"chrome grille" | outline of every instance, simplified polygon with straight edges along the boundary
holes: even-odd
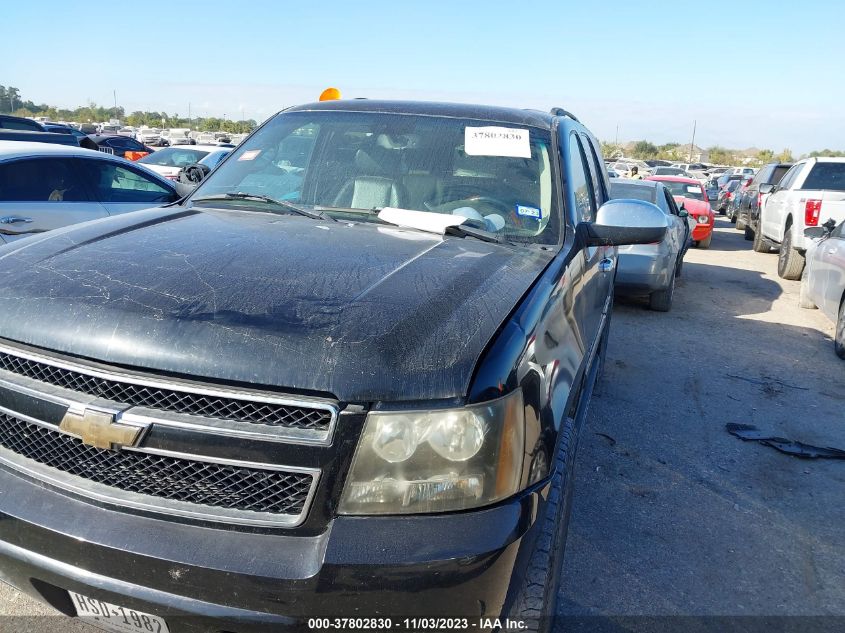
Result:
[[[59,471],[119,490],[155,498],[210,508],[299,517],[305,511],[314,480],[312,474],[199,461],[186,458],[132,451],[104,450],[85,445],[82,441],[49,428],[0,412],[0,446],[20,456]]]
[[[233,420],[259,425],[328,432],[332,421],[332,411],[325,409],[289,405],[183,391],[173,388],[156,387],[92,375],[19,356],[6,352],[0,352],[0,369],[55,386],[133,406],[223,420]]]

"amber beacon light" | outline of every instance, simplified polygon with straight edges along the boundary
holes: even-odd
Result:
[[[341,94],[339,89],[332,87],[326,89],[320,94],[319,101],[324,101],[337,100],[341,99]]]

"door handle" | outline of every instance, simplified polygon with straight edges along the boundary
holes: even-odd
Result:
[[[11,224],[23,222],[24,223],[33,223],[33,218],[14,216],[6,216],[1,218],[0,219],[0,224]]]
[[[605,258],[599,262],[599,268],[600,272],[611,272],[614,267],[614,260],[610,258]]]

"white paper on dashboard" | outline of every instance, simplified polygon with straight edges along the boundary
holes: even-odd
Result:
[[[490,126],[488,127],[466,127],[464,150],[467,155],[527,158],[531,157],[529,130]]]
[[[451,226],[458,226],[465,222],[468,218],[447,214],[408,210],[404,209],[385,207],[378,214],[379,219],[397,226],[411,228],[441,234],[445,234],[446,229]]]

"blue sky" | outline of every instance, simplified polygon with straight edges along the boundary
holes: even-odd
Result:
[[[806,0],[785,10],[772,1],[626,2],[442,1],[278,1],[80,2],[44,0],[38,3],[11,3],[3,7],[3,36],[0,40],[0,84],[18,86],[24,98],[66,107],[87,103],[112,104],[112,89],[126,110],[151,109],[186,115],[190,101],[193,114],[263,119],[287,105],[314,100],[323,88],[336,85],[347,97],[402,98],[472,102],[543,108],[558,104],[576,113],[602,140],[613,140],[619,125],[619,139],[690,142],[693,120],[698,120],[696,144],[708,146],[791,148],[796,154],[826,147],[845,150],[845,41],[841,6],[832,1]]]

